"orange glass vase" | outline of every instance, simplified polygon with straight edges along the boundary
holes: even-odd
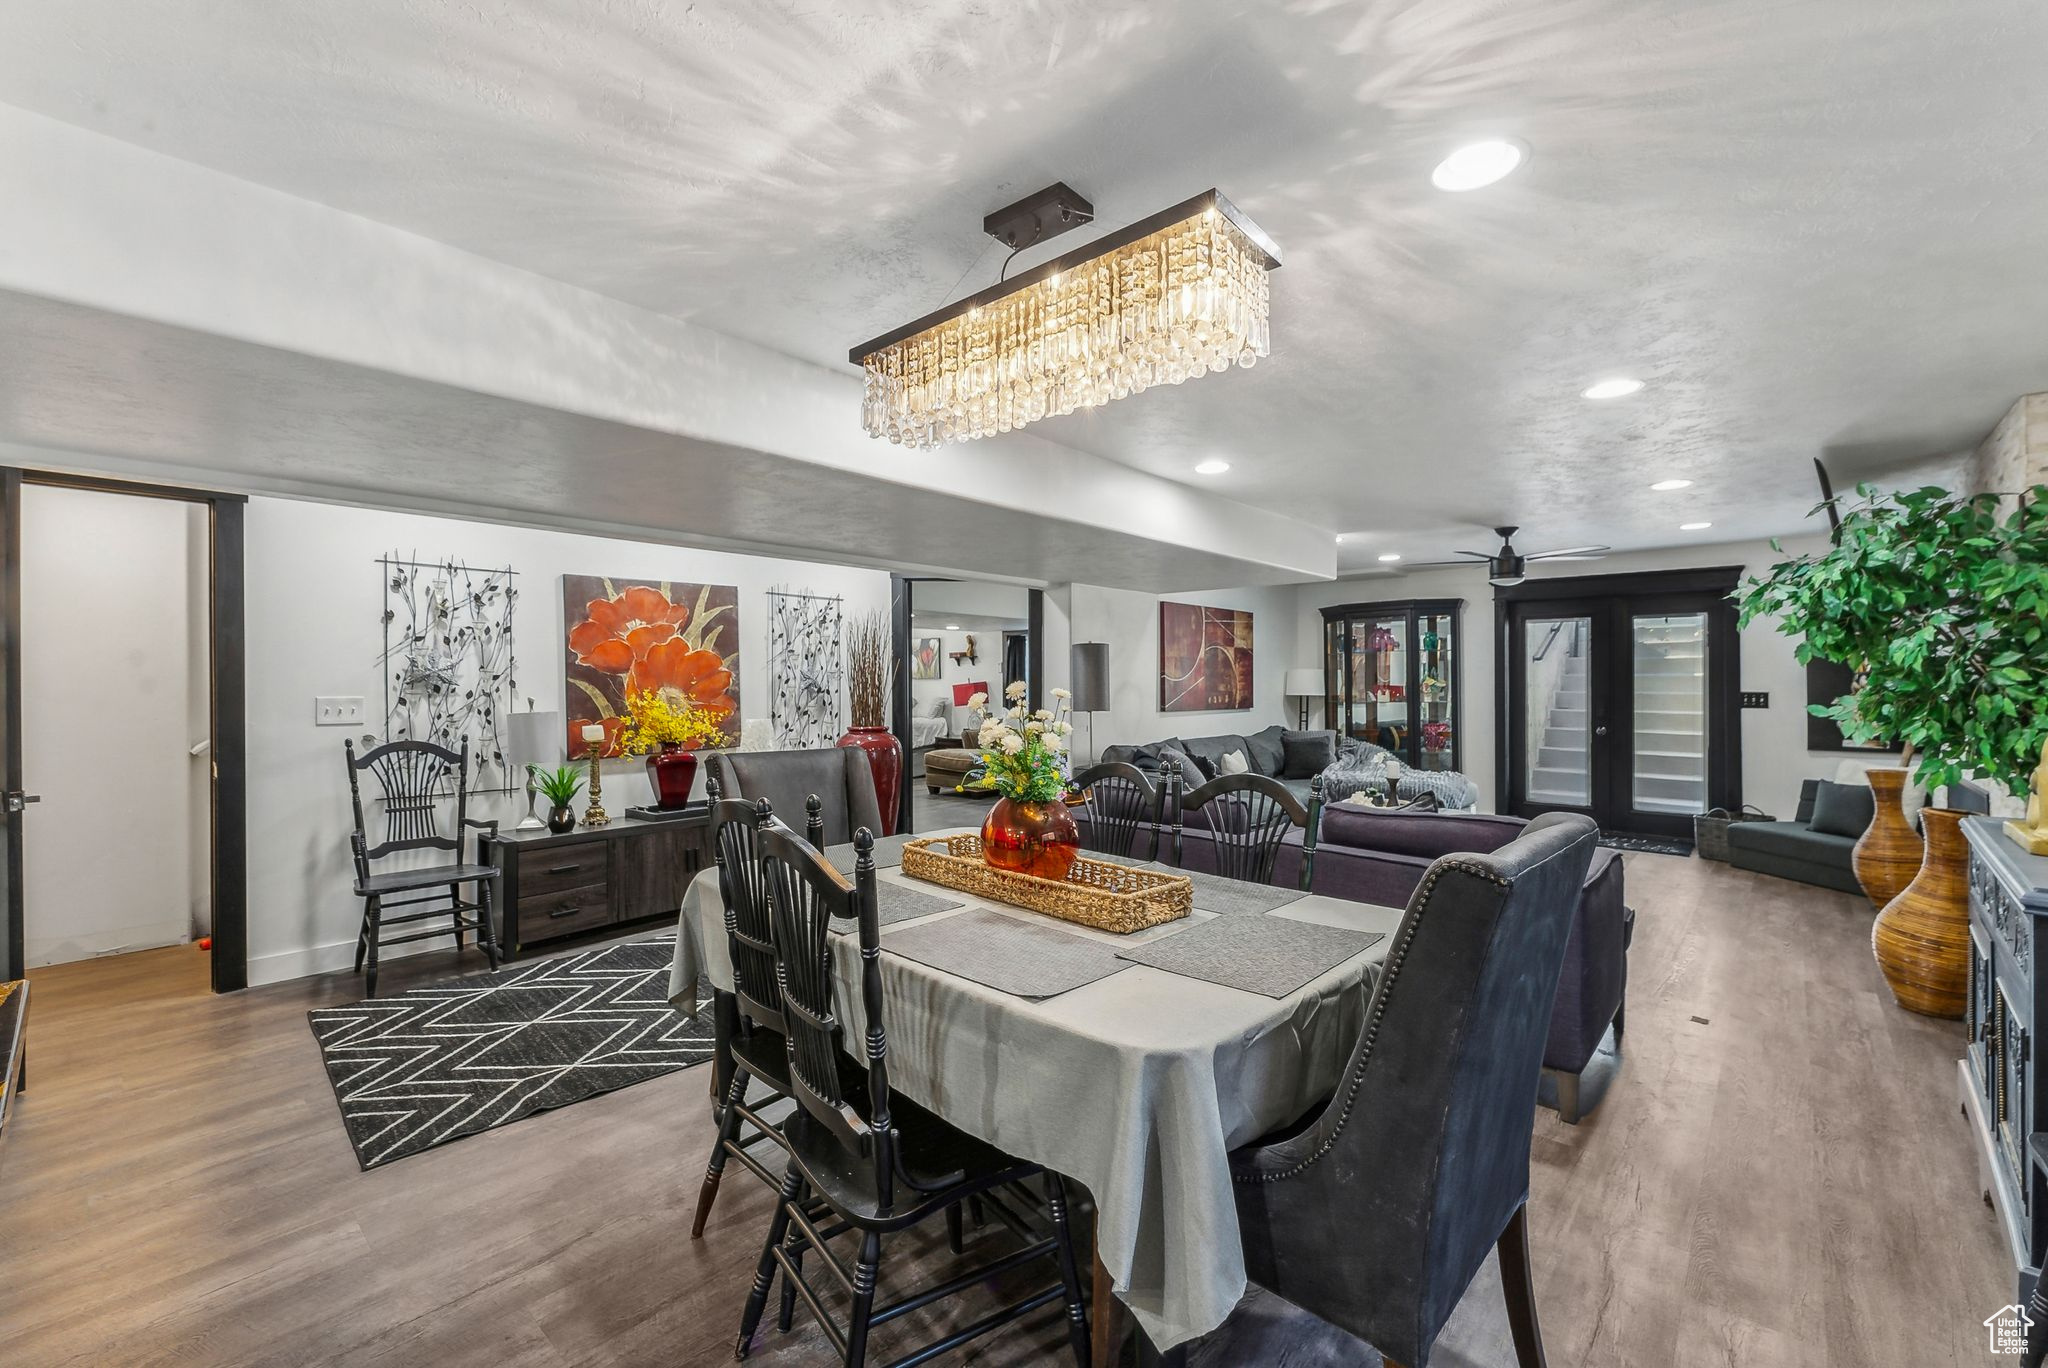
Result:
[[[1080,852],[1080,834],[1076,820],[1062,801],[1034,802],[1005,798],[1000,799],[989,812],[981,830],[983,859],[990,866],[1054,880],[1065,880]]]

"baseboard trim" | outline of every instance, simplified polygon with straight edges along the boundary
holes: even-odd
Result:
[[[248,961],[248,983],[252,987],[353,969],[356,940],[350,940],[253,957]],[[446,945],[436,941],[423,941],[380,949],[380,961],[387,962],[414,954],[447,951],[453,948],[452,938]]]

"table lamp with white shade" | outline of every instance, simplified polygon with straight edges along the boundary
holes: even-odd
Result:
[[[541,829],[545,824],[535,815],[537,788],[533,776],[533,766],[550,766],[558,762],[562,733],[562,716],[557,710],[507,713],[506,749],[509,761],[525,775],[525,788],[528,804],[526,816],[516,825],[519,830]]]
[[[1285,673],[1283,691],[1285,696],[1299,698],[1299,729],[1307,730],[1310,699],[1321,698],[1325,692],[1325,671],[1320,667],[1289,668]]]

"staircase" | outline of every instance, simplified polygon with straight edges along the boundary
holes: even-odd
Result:
[[[1527,799],[1534,803],[1585,807],[1590,805],[1587,656],[1574,628],[1572,638],[1560,643],[1567,653],[1559,666],[1557,680],[1528,779]]]
[[[1676,814],[1696,814],[1705,810],[1705,651],[1702,620],[1694,614],[1667,618],[1637,618],[1635,623],[1634,664],[1635,771],[1632,782],[1634,807],[1637,811]]]

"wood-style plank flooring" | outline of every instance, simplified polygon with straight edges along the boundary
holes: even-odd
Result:
[[[701,1243],[686,1237],[710,1132],[703,1069],[683,1072],[433,1150],[367,1174],[356,1169],[304,1012],[359,996],[354,978],[338,974],[216,999],[206,994],[204,954],[182,947],[48,970],[35,975],[28,1080],[0,1154],[0,1364],[45,1365],[322,1365],[548,1368],[725,1363],[769,1204],[765,1191],[735,1171]],[[1871,966],[1868,909],[1860,900],[1686,859],[1629,854],[1628,893],[1638,910],[1625,1064],[1603,1107],[1576,1129],[1538,1112],[1532,1216],[1539,1303],[1553,1365],[1804,1368],[1983,1363],[1981,1319],[2003,1304],[2008,1279],[1953,1094],[1961,1026],[1913,1017],[1894,1007]],[[1371,1364],[1356,1343],[1308,1329],[1269,1299],[1248,1306],[1238,1332],[1203,1347],[1198,1364]],[[1460,1307],[1434,1362],[1454,1367],[1513,1363],[1491,1270]],[[985,1342],[963,1360],[994,1366],[1068,1363],[1048,1316]],[[801,1310],[793,1335],[764,1334],[750,1361],[783,1367],[831,1361]],[[390,991],[480,966],[474,951],[392,961],[384,973]],[[923,1240],[912,1256],[936,1268],[944,1252]]]

